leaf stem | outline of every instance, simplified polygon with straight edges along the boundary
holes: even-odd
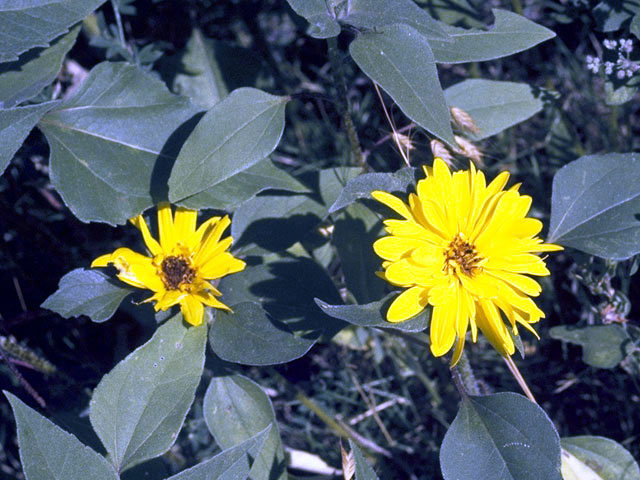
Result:
[[[111,0],[111,2],[115,17],[119,36],[119,40],[122,47],[126,50],[128,50],[125,39],[123,26],[118,6],[117,0]]]
[[[507,357],[503,357],[506,364],[514,377],[525,394],[533,403],[538,404],[527,384],[516,365],[512,358],[509,356]]]
[[[337,90],[337,107],[347,132],[347,136],[350,144],[352,157],[357,165],[364,169],[366,166],[359,142],[358,136],[352,119],[348,100],[346,84],[341,57],[335,36],[327,39],[328,47],[328,52],[335,83]]]
[[[456,380],[456,374],[459,378],[458,379],[462,384],[466,393],[469,395],[480,395],[478,384],[465,351],[463,350],[460,358],[456,366],[452,367],[452,374],[455,382]],[[460,390],[459,386],[457,385],[458,389]]]

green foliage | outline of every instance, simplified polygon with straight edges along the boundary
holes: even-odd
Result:
[[[263,159],[275,149],[281,137],[284,126],[284,111],[288,98],[271,95],[253,88],[242,88],[236,90],[206,113],[186,140],[179,153],[169,179],[169,199],[176,204],[193,199],[198,205],[210,208],[225,208],[227,205],[216,202],[216,190],[226,181],[233,180],[235,176],[242,173]],[[204,205],[200,195],[204,195],[212,203]],[[250,196],[255,195],[255,189],[249,188]]]
[[[639,184],[636,180],[640,174],[640,159],[635,153],[621,154],[609,154],[584,156],[565,166],[555,175],[553,182],[552,204],[549,234],[549,241],[556,242],[608,259],[619,260],[626,259],[640,252],[640,220],[637,215],[640,210]]]
[[[455,143],[453,139],[448,109],[440,83],[435,63],[436,61],[428,40],[415,29],[407,25],[387,25],[383,29],[359,35],[351,44],[349,50],[354,60],[367,76],[380,85],[393,99],[398,106],[409,118],[434,135],[451,145]]]
[[[500,480],[537,480],[541,478],[552,480],[561,480],[560,467],[560,445],[558,435],[551,421],[541,408],[520,395],[509,393],[501,393],[480,397],[470,397],[463,399],[459,412],[443,440],[440,456],[441,466],[445,480],[455,479]]]
[[[54,39],[67,32],[71,26],[81,20],[100,6],[105,0],[47,0],[40,2],[21,2],[14,4],[4,3],[0,8],[0,24],[4,26],[0,34],[0,62],[4,62],[16,60],[20,54],[35,47],[47,47]]]
[[[626,331],[619,325],[593,325],[574,328],[563,326],[559,326],[553,327],[550,331],[550,335],[554,338],[568,342],[581,345],[583,350],[582,358],[585,363],[598,368],[610,369],[616,367],[627,355],[627,348],[630,347],[630,338]]]
[[[247,378],[240,375],[225,375],[213,378],[206,392],[203,406],[205,419],[207,426],[219,445],[225,449],[233,447],[270,427],[269,433],[255,461],[250,473],[250,477],[255,480],[278,480],[287,478],[286,470],[284,464],[284,455],[271,401],[258,385]]]
[[[203,326],[191,328],[184,323],[181,315],[177,315],[159,327],[149,341],[132,352],[101,380],[93,394],[90,406],[90,419],[92,425],[107,451],[111,462],[119,472],[141,462],[161,455],[173,445],[194,398],[195,390],[199,383],[204,363],[204,350],[207,330]]]
[[[446,89],[444,93],[448,106],[461,108],[471,116],[479,132],[472,136],[477,139],[487,138],[503,131],[508,128],[529,118],[543,109],[543,91],[533,89],[528,84],[477,79],[466,80]]]
[[[637,463],[625,448],[619,444],[607,438],[594,436],[579,436],[575,437],[562,438],[561,441],[562,448],[568,451],[595,471],[602,480],[640,480],[640,469]]]
[[[83,315],[90,317],[94,322],[104,322],[112,316],[121,303],[133,290],[120,282],[116,282],[103,273],[95,270],[87,270],[80,268],[68,273],[60,279],[59,289],[42,303],[42,307],[56,312],[65,318]]]
[[[357,444],[351,440],[349,440],[349,444],[353,457],[355,464],[355,480],[378,480],[378,477],[370,466],[369,466]]]
[[[118,476],[115,470],[102,456],[83,444],[74,436],[66,432],[26,405],[16,397],[8,392],[4,392],[12,407],[17,425],[18,439],[20,447],[20,455],[25,474],[29,480],[65,480],[75,478],[81,478],[89,480],[117,480]]]
[[[45,134],[51,149],[51,181],[73,213],[84,222],[97,221],[113,224],[122,224],[156,202],[167,198],[161,182],[166,179],[182,135],[179,128],[197,112],[189,100],[171,94],[162,82],[137,67],[121,63],[104,62],[94,67],[79,90],[69,99],[43,117],[38,125]]]
[[[75,42],[80,28],[75,26],[70,32],[55,40],[49,48],[34,48],[21,55],[19,59],[14,61],[0,64],[0,107],[5,108],[13,107],[18,104],[35,96],[54,80],[60,70],[63,60]]]
[[[304,355],[315,344],[314,340],[295,336],[286,324],[270,317],[267,313],[259,304],[251,302],[245,302],[231,306],[234,313],[218,312],[210,330],[210,343],[213,350],[221,359],[231,362],[252,365],[268,365],[289,362]]]

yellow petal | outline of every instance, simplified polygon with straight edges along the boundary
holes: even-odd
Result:
[[[163,290],[164,286],[161,280],[157,275],[156,267],[152,263],[152,258],[140,254],[127,248],[119,248],[112,253],[100,256],[92,262],[92,267],[105,267],[109,264],[113,264],[117,268],[118,272],[117,276],[122,281],[137,288],[147,288],[156,291]]]
[[[389,193],[382,191],[372,191],[371,194],[373,198],[382,203],[390,208],[395,211],[403,217],[407,219],[412,219],[413,217],[411,212],[406,204],[401,200],[395,196]]]
[[[455,300],[446,304],[434,306],[431,319],[430,330],[430,341],[431,339],[430,349],[434,356],[438,357],[447,353],[451,348],[455,340],[456,334],[455,324],[456,320],[456,303]]]
[[[200,242],[200,246],[197,251],[194,258],[194,265],[198,266],[204,263],[216,253],[226,249],[232,242],[231,236],[222,241],[225,242],[226,246],[221,248],[219,241],[224,231],[231,224],[229,217],[226,216],[222,218],[218,217],[218,221],[211,224],[203,234]],[[204,224],[197,230],[200,231]]]
[[[165,253],[170,253],[176,243],[176,240],[174,234],[174,229],[171,206],[168,202],[163,202],[158,205],[157,213],[158,217],[158,224],[160,243]]]
[[[419,239],[393,236],[386,236],[374,241],[373,248],[377,255],[386,260],[394,261],[406,256],[414,249],[424,245],[425,242]]]
[[[228,252],[223,252],[208,260],[205,264],[198,267],[199,274],[205,279],[215,279],[223,277],[223,276],[241,271],[245,268],[246,264],[245,262],[234,257]]]
[[[142,215],[140,215],[130,220],[141,232],[145,243],[150,253],[154,256],[162,253],[162,248],[158,242],[151,236],[149,229]]]
[[[199,301],[208,306],[219,309],[225,310],[230,312],[232,309],[220,301],[211,293],[207,291],[201,291],[196,294]]]
[[[155,310],[157,311],[161,310],[164,311],[173,306],[181,302],[182,299],[186,297],[189,294],[180,290],[168,290],[170,291],[160,292],[155,300],[158,302],[154,306]]]
[[[190,239],[196,231],[196,224],[198,212],[195,210],[188,209],[183,207],[178,207],[175,214],[174,225],[174,232],[176,241],[188,247],[192,247],[188,243]]]
[[[387,313],[387,320],[394,323],[401,322],[409,319],[421,312],[427,304],[426,294],[424,295],[425,289],[422,287],[416,286],[403,291],[391,304]]]
[[[187,295],[180,300],[181,311],[186,322],[192,325],[197,326],[203,324],[204,314],[204,307],[200,300],[195,295]]]

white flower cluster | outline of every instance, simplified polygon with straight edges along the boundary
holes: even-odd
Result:
[[[631,78],[636,71],[640,70],[640,63],[630,59],[630,55],[633,50],[633,43],[631,39],[611,40],[607,39],[602,43],[607,50],[617,51],[618,57],[616,62],[610,61],[603,62],[599,57],[588,55],[586,56],[587,69],[595,74],[599,72],[601,67],[604,67],[604,74],[611,75],[615,72],[616,77],[621,80],[625,78]]]

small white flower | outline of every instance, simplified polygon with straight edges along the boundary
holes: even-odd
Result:
[[[623,52],[627,54],[631,53],[633,49],[632,40],[630,39],[620,39],[620,44],[619,48],[621,52]]]
[[[601,65],[601,61],[600,58],[589,55],[587,55],[586,60],[587,65],[587,69],[595,74],[599,71]]]
[[[618,79],[624,79],[626,75],[626,71],[621,69],[617,71],[616,75]]]
[[[604,63],[605,70],[605,74],[609,75],[613,72],[614,64],[613,62],[609,62],[609,61]]]
[[[612,40],[606,39],[603,43],[605,48],[611,50],[615,49],[617,45],[617,41],[616,40]]]

